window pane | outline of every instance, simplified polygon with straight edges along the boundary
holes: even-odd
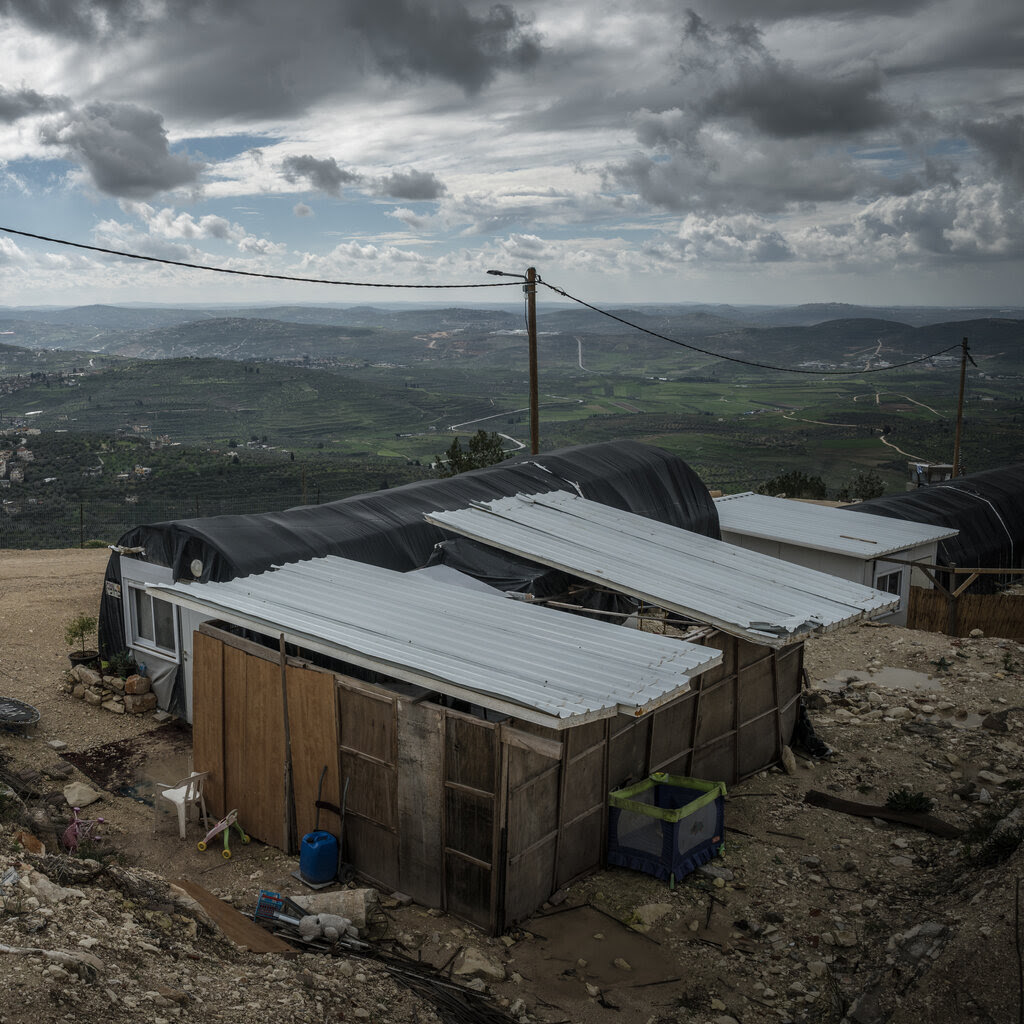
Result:
[[[173,606],[169,602],[155,598],[151,598],[155,630],[155,642],[157,646],[170,650],[176,650],[174,626]]]
[[[901,590],[901,584],[902,570],[878,576],[876,584],[876,589],[893,594],[900,594]]]
[[[148,594],[139,589],[133,588],[132,592],[134,596],[136,630],[139,638],[153,642],[155,635],[151,600]]]

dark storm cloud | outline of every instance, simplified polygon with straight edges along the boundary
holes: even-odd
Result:
[[[342,186],[356,183],[362,179],[360,175],[342,168],[334,158],[319,159],[309,155],[287,157],[281,164],[282,173],[289,182],[296,183],[301,180],[305,180],[316,190],[334,196],[340,196]]]
[[[117,60],[97,69],[107,77],[94,87],[107,98],[140,101],[177,115],[249,118],[285,117],[300,113],[328,97],[351,91],[371,92],[374,75],[401,81],[428,79],[453,84],[468,94],[476,94],[502,72],[529,69],[540,60],[541,44],[529,21],[508,4],[485,5],[475,0],[300,0],[287,5],[275,0],[164,0],[0,0],[0,13],[45,33],[82,42],[85,60],[96,56],[95,40],[118,45]]]
[[[68,102],[64,97],[45,96],[31,89],[10,90],[0,85],[0,123],[12,124],[21,118],[35,114],[53,112],[68,107]]]
[[[1024,115],[1018,114],[993,120],[967,122],[962,125],[962,129],[991,163],[996,173],[1003,179],[1014,184],[1020,188],[1024,188]]]
[[[605,168],[606,180],[634,192],[651,205],[675,211],[731,209],[775,214],[796,203],[844,202],[861,194],[906,194],[921,183],[901,176],[884,177],[852,158],[849,145],[868,132],[893,126],[897,114],[882,97],[883,77],[874,66],[841,75],[806,71],[776,57],[765,45],[761,32],[749,23],[717,28],[691,10],[686,14],[679,60],[681,74],[674,105],[660,110],[641,109],[632,116],[637,139],[644,150]]]
[[[744,72],[736,83],[725,88],[709,98],[704,110],[707,116],[734,116],[748,118],[753,126],[766,134],[780,138],[857,133],[891,124],[894,119],[893,111],[880,97],[881,77],[876,69],[838,80],[822,79],[770,61],[762,67]]]
[[[435,200],[446,194],[447,188],[433,173],[411,170],[404,172],[396,172],[380,180],[377,187],[380,194],[393,198],[414,201]]]
[[[865,18],[880,15],[898,16],[911,14],[928,6],[933,0],[771,0],[770,4],[761,0],[715,0],[714,5],[708,9],[718,16],[752,20],[764,23],[799,18]]]
[[[135,199],[147,198],[158,193],[195,182],[204,165],[191,161],[186,155],[170,153],[162,116],[157,112],[130,104],[94,103],[65,113],[47,122],[40,128],[40,141],[45,145],[60,149],[68,159],[78,163],[85,169],[99,190],[113,196]]]
[[[349,5],[351,25],[362,34],[383,70],[397,76],[429,75],[449,80],[471,93],[479,91],[501,69],[523,70],[536,64],[540,56],[540,42],[525,21],[508,4],[495,4],[483,15],[474,15],[462,2],[426,3],[415,0],[357,0]]]
[[[750,25],[733,25],[719,30],[691,11],[685,28],[682,63],[684,80],[699,78],[699,92],[689,106],[703,121],[723,117],[747,119],[760,132],[779,138],[796,138],[814,135],[837,135],[857,133],[893,123],[894,110],[881,98],[882,76],[875,66],[850,74],[834,77],[802,71],[789,62],[779,60],[767,50],[758,31]]]
[[[145,6],[137,0],[0,0],[0,16],[15,19],[40,31],[69,38],[89,39],[124,31],[144,18]]]

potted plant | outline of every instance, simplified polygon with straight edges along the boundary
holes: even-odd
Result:
[[[87,615],[83,612],[79,612],[66,623],[64,635],[68,646],[74,648],[68,655],[72,666],[94,662],[98,657],[98,651],[94,649],[86,649],[86,643],[88,639],[94,637],[97,626],[97,617]]]

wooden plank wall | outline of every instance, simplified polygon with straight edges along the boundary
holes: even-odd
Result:
[[[958,636],[967,636],[972,629],[979,628],[988,636],[1024,641],[1024,596],[1016,595],[965,593],[957,599],[956,619]],[[908,628],[945,633],[949,623],[949,599],[941,590],[911,587],[908,611]]]
[[[195,769],[211,771],[205,790],[209,812],[218,816],[237,808],[240,823],[251,836],[281,849],[287,849],[288,828],[285,819],[285,762],[284,709],[279,654],[207,626],[194,635],[193,732]],[[292,734],[301,738],[291,751],[298,837],[311,830],[315,821],[315,803],[319,774],[325,763],[330,768],[324,783],[324,800],[338,802],[338,753],[333,675],[303,667],[293,662],[286,668]],[[321,826],[337,832],[338,819],[323,811]]]
[[[298,835],[313,830],[317,783],[325,765],[324,799],[339,804],[344,781],[349,780],[343,856],[380,887],[397,888],[493,932],[524,918],[559,887],[600,866],[604,860],[608,791],[657,771],[733,782],[772,763],[792,732],[799,697],[802,644],[775,652],[717,633],[708,642],[724,651],[723,664],[703,677],[693,691],[641,718],[618,716],[558,732],[515,720],[498,725],[430,703],[412,701],[367,683],[289,662],[287,680]],[[206,626],[195,637],[194,736],[196,768],[212,771],[208,789],[214,814],[238,806],[243,826],[260,840],[284,848],[283,708],[278,654]],[[338,835],[338,817],[322,810],[320,827]]]

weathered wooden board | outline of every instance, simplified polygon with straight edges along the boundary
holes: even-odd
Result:
[[[231,789],[238,794],[239,817],[242,827],[268,844],[287,850],[287,835],[285,827],[285,749],[283,719],[284,713],[280,668],[278,664],[253,658],[246,658],[245,704],[231,716],[236,723],[241,718],[242,724],[238,734],[245,738],[245,774],[231,782]],[[243,814],[242,805],[249,809]]]
[[[317,820],[316,801],[323,769],[327,769],[323,779],[322,800],[340,807],[339,758],[336,688],[333,674],[322,671],[289,666],[287,671],[288,707],[292,745],[293,782],[297,831],[298,838],[314,830]],[[319,828],[336,836],[340,836],[341,821],[338,813],[325,809],[319,809]]]
[[[217,639],[196,632],[193,644],[193,762],[195,770],[210,772],[204,784],[204,796],[209,813],[220,818],[225,812],[224,802],[225,752],[224,747],[223,646]]]
[[[440,866],[443,861],[442,827],[444,710],[435,705],[400,701],[398,718],[397,809],[399,848],[399,889],[424,905],[440,907],[443,901],[443,882]]]

